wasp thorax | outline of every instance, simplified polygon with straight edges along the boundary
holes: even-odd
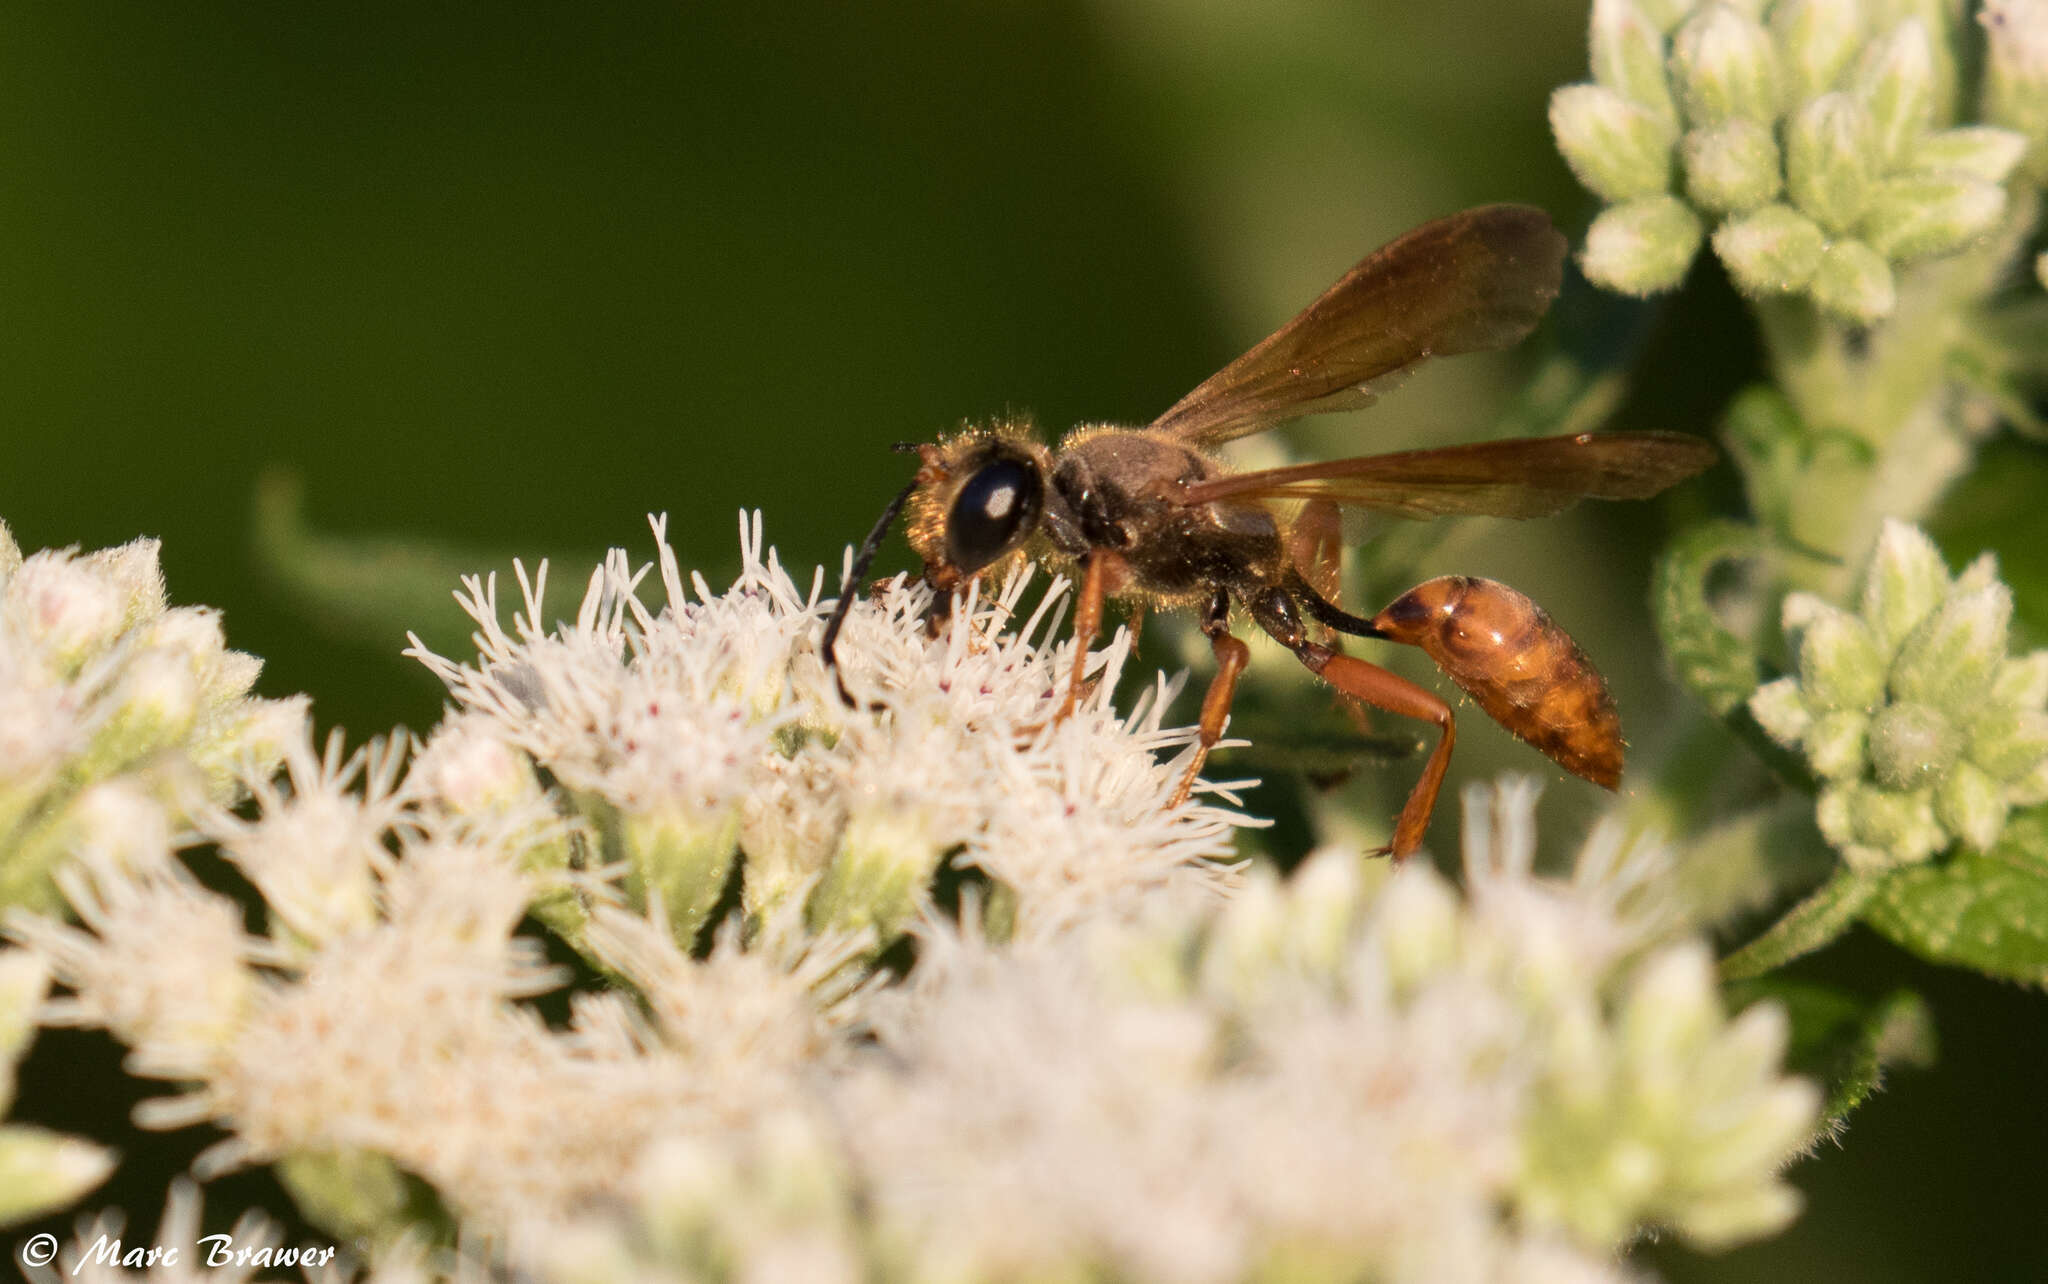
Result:
[[[945,516],[944,527],[947,559],[960,573],[972,574],[1016,548],[1034,529],[1043,509],[1045,482],[1035,460],[999,446],[974,463],[952,499]]]

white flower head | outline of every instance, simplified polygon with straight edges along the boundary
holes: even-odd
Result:
[[[260,814],[250,821],[217,808],[202,820],[201,830],[221,845],[222,851],[262,892],[277,931],[313,945],[370,925],[375,920],[378,879],[391,867],[386,841],[404,811],[397,785],[405,754],[403,741],[373,742],[345,756],[343,738],[336,732],[317,756],[309,739],[301,739],[285,753],[283,779],[260,778],[248,782]]]
[[[1094,689],[1069,719],[1055,720],[1073,662],[1073,642],[1054,640],[1065,584],[1057,582],[1017,626],[1030,575],[1013,576],[988,595],[972,584],[934,637],[930,589],[898,579],[854,604],[838,639],[835,676],[817,651],[828,600],[820,600],[821,574],[802,592],[763,544],[758,514],[742,521],[742,574],[724,594],[681,571],[656,518],[657,563],[639,570],[617,550],[593,576],[575,622],[546,628],[539,607],[544,576],[519,575],[523,601],[509,633],[501,625],[494,581],[470,579],[461,600],[479,626],[480,657],[465,665],[413,647],[471,716],[483,718],[583,801],[587,818],[633,865],[628,891],[665,902],[673,929],[695,940],[739,859],[746,906],[757,915],[803,885],[815,926],[878,927],[885,938],[909,920],[941,860],[954,849],[1017,894],[1017,924],[1052,931],[1102,897],[1184,876],[1213,880],[1237,815],[1205,804],[1165,810],[1178,771],[1160,755],[1189,745],[1192,732],[1161,730],[1164,690],[1126,717],[1110,701],[1129,649],[1121,637],[1089,657]],[[638,597],[652,577],[667,600],[658,611]],[[840,699],[841,676],[855,703]]]
[[[174,860],[132,865],[111,861],[74,864],[58,873],[59,886],[82,924],[76,928],[45,917],[16,912],[7,919],[8,933],[42,955],[71,994],[48,1002],[43,1020],[54,1025],[87,1025],[107,1028],[132,1049],[129,1066],[137,1075],[199,1081],[219,1072],[261,985],[252,963],[271,958],[263,943],[243,932],[241,911],[232,901],[204,889]]]

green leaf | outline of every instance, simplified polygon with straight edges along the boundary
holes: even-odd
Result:
[[[1902,1066],[1925,1069],[1935,1062],[1936,1042],[1932,1019],[1922,998],[1903,989],[1873,1000],[1825,985],[1772,977],[1730,986],[1727,999],[1732,1010],[1766,998],[1778,1002],[1787,1011],[1792,1031],[1786,1058],[1787,1069],[1819,1081],[1825,1094],[1822,1134],[1831,1134],[1882,1085],[1886,1069]]]
[[[1652,580],[1652,615],[1669,664],[1678,681],[1719,718],[1738,711],[1759,685],[1760,659],[1753,645],[1723,625],[1714,612],[1708,593],[1708,577],[1723,563],[1759,556],[1766,548],[1762,535],[1755,528],[1723,519],[1701,524],[1682,534],[1659,559]]]
[[[1424,748],[1422,736],[1402,730],[1375,732],[1343,714],[1327,691],[1291,684],[1246,684],[1258,696],[1234,709],[1229,726],[1229,737],[1250,742],[1223,751],[1222,759],[1231,773],[1259,776],[1282,773],[1335,778],[1363,766],[1388,764],[1414,757]]]
[[[305,519],[303,486],[295,476],[272,472],[259,481],[255,498],[252,537],[262,568],[312,616],[334,635],[393,653],[402,648],[408,631],[415,632],[430,648],[448,655],[465,652],[473,624],[451,600],[464,575],[509,565],[511,556],[421,539],[384,536],[338,536],[315,531]],[[581,578],[561,577],[549,582],[543,617],[549,620],[574,613],[574,596],[584,590]],[[587,567],[595,558],[573,558],[564,564]]]
[[[1942,863],[1909,867],[1886,874],[1862,911],[1863,921],[1902,947],[1933,962],[1969,968],[1990,975],[2036,985],[2048,985],[2048,808],[2036,808],[2015,818],[1996,847],[1984,854],[1961,852]]]
[[[1879,888],[1879,880],[1843,867],[1825,884],[1794,907],[1757,937],[1719,962],[1723,980],[1735,981],[1753,979],[1826,946],[1846,932]]]

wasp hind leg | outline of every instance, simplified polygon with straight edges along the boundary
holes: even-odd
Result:
[[[1250,658],[1249,646],[1229,632],[1230,599],[1227,591],[1218,588],[1204,610],[1200,625],[1202,632],[1209,638],[1217,665],[1216,674],[1204,696],[1199,727],[1199,738],[1192,757],[1168,805],[1168,809],[1177,808],[1188,800],[1194,783],[1209,754],[1222,737],[1239,679]]]
[[[1440,738],[1398,816],[1390,843],[1376,854],[1389,854],[1399,863],[1419,849],[1440,792],[1455,743],[1455,722],[1449,705],[1433,693],[1389,671],[1309,639],[1293,596],[1277,587],[1251,600],[1253,616],[1263,629],[1294,652],[1303,665],[1348,697],[1382,711],[1436,724]],[[1320,617],[1349,618],[1310,598],[1311,609]]]

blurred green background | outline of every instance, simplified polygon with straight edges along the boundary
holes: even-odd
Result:
[[[855,6],[7,5],[0,18],[0,507],[26,548],[161,536],[173,601],[224,607],[231,644],[266,657],[263,693],[312,692],[319,722],[361,735],[437,718],[438,686],[399,656],[402,620],[443,640],[466,633],[442,573],[552,554],[574,584],[609,543],[650,553],[643,514],[667,511],[679,555],[719,585],[736,569],[735,512],[759,506],[787,565],[833,567],[906,475],[886,444],[1014,408],[1057,428],[1087,418],[1142,422],[1294,311],[1364,252],[1423,219],[1487,200],[1534,201],[1576,234],[1591,209],[1547,141],[1547,92],[1584,74],[1584,7],[1575,0],[981,2],[942,6],[898,2]],[[1859,938],[1812,969],[1872,993],[1902,983],[1928,988],[1946,1047],[1938,1071],[1903,1078],[1856,1119],[1843,1149],[1799,1170],[1813,1207],[1785,1238],[1717,1260],[1651,1248],[1649,1262],[1673,1279],[2009,1280],[2048,1276],[2034,1190],[2013,1178],[2048,1154],[2048,1023],[2037,997],[1924,968]],[[1440,566],[1509,580],[1546,604],[1610,672],[1640,751],[1677,698],[1657,672],[1642,601],[1647,563],[1677,509],[1637,504],[1523,528],[1474,523]],[[1737,303],[1704,271],[1672,324],[1651,335],[1629,422],[1704,431],[1756,360]],[[1293,440],[1307,451],[1357,453],[1484,435],[1527,362],[1513,355],[1430,371],[1364,418],[1305,426]],[[369,574],[401,601],[424,569],[433,588],[396,616],[336,611],[334,598],[370,601],[360,568],[296,560],[298,585],[274,573],[253,532],[259,479],[281,470],[302,485],[306,519],[325,534],[402,539]],[[112,1057],[102,1043],[47,1035],[30,1068],[23,1113],[167,1157],[153,1179],[112,1190],[146,1225],[185,1141],[133,1138],[121,1104],[74,1093],[40,1115],[35,1095],[81,1081],[68,1061]],[[1452,782],[1542,761],[1469,717]],[[1559,782],[1545,812],[1562,832],[1599,801],[1589,786]],[[1726,476],[1679,503],[1728,502]],[[1364,790],[1397,799],[1413,767]]]

